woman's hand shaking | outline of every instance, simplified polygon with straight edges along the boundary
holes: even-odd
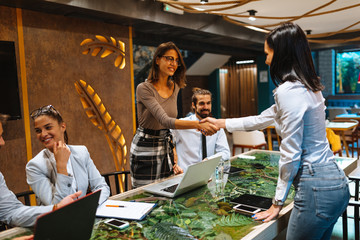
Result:
[[[219,131],[220,128],[224,128],[226,127],[225,124],[225,119],[218,119],[210,117],[208,117],[203,119],[199,122],[202,123],[209,123],[216,127]]]
[[[209,136],[210,136],[214,134],[218,131],[219,131],[219,128],[217,127],[213,124],[209,122],[203,122],[201,121],[199,125],[199,126],[198,130],[202,132],[204,135]]]

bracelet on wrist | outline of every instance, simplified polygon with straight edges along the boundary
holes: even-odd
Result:
[[[272,204],[278,206],[283,206],[284,204],[284,202],[280,200],[277,200],[274,198],[273,197]]]
[[[53,211],[57,209],[59,207],[57,206],[59,205],[55,204],[53,206],[53,210],[52,208]]]

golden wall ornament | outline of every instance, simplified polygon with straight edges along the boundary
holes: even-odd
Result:
[[[115,166],[117,171],[125,171],[127,150],[125,142],[125,138],[119,126],[113,119],[109,113],[106,109],[100,97],[90,85],[86,81],[80,80],[75,82],[75,87],[80,97],[81,102],[86,114],[92,123],[99,129],[103,131],[108,143],[114,159]],[[124,186],[125,174],[119,176],[120,180],[120,189],[122,193],[125,190]]]
[[[125,43],[121,41],[116,41],[116,39],[112,37],[105,37],[100,35],[96,35],[94,39],[89,38],[82,41],[80,45],[81,46],[83,47],[82,54],[87,55],[87,54],[91,54],[91,56],[96,56],[100,55],[101,59],[107,57],[112,54],[116,54],[117,56],[114,62],[115,67],[117,67],[121,69],[124,69],[125,65]]]

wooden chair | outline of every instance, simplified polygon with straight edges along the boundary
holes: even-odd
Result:
[[[332,151],[334,155],[339,154],[340,158],[342,155],[342,144],[340,136],[336,134],[335,133],[332,129],[326,128],[326,135]]]
[[[35,193],[31,190],[27,191],[26,191],[18,193],[15,194],[17,198],[25,204],[25,205],[30,206],[31,206],[30,197],[32,195],[36,196],[35,195]]]
[[[118,172],[114,172],[103,174],[102,175],[105,179],[105,180],[108,185],[110,189],[110,196],[123,192],[128,190],[128,179],[130,175],[130,171],[116,171]],[[121,189],[121,185],[120,182],[122,177],[124,177],[124,180],[123,189]],[[111,186],[115,185],[115,188]],[[113,193],[113,190],[115,190],[115,193]],[[114,183],[114,184],[111,183],[115,182]]]
[[[351,113],[357,114],[355,113],[360,113],[360,108],[351,108]]]
[[[327,109],[329,114],[328,117],[330,121],[333,121],[336,117],[338,115],[342,114],[346,114],[347,112],[348,111],[344,108],[329,108]]]
[[[281,138],[277,133],[275,129],[275,127],[271,126],[268,127],[262,130],[264,132],[266,140],[267,140],[267,149],[270,150],[274,150],[274,142],[277,142],[277,146],[279,149],[281,142]]]
[[[234,131],[233,134],[233,155],[235,155],[236,149],[237,148],[241,148],[241,152],[243,152],[245,148],[246,149],[259,149],[265,147],[266,147],[267,143],[266,142],[264,133],[260,131],[251,131],[247,132],[243,131]]]
[[[347,142],[348,146],[351,145],[352,157],[354,157],[354,152],[357,151],[358,155],[358,159],[359,157],[359,143],[358,145],[359,137],[359,133],[358,129],[359,123],[357,120],[351,119],[334,119],[333,122],[351,122],[356,123],[358,124],[351,129],[352,130],[347,131],[344,133],[346,142]]]
[[[10,228],[11,227],[6,224],[0,221],[0,232],[6,230]]]

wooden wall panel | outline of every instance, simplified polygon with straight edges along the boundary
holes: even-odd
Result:
[[[6,142],[6,145],[0,149],[0,170],[4,176],[8,187],[15,192],[26,190],[28,190],[24,168],[27,162],[26,155],[26,146],[23,119],[17,120],[9,121],[5,127],[4,125],[4,133],[3,135]],[[10,41],[15,42],[15,47],[18,70],[18,76],[19,92],[21,93],[20,69],[19,58],[17,27],[16,8],[0,7],[0,41]],[[7,104],[14,104],[10,102]],[[20,97],[22,99],[21,94]]]
[[[82,107],[78,94],[75,89],[74,82],[81,79],[89,83],[98,94],[109,112],[124,133],[128,151],[133,136],[131,98],[131,84],[129,54],[129,38],[128,27],[83,19],[80,19],[22,10],[23,21],[27,85],[28,89],[29,111],[51,103],[56,109],[60,111],[66,123],[69,137],[69,144],[80,145],[86,145],[93,160],[101,173],[109,172],[115,170],[113,158],[103,133],[92,124],[87,117]],[[115,55],[103,59],[82,54],[80,44],[85,38],[95,38],[95,35],[110,36],[125,43],[126,57],[126,66],[122,70],[114,66]],[[9,185],[15,191],[26,190],[23,180],[19,183],[13,183],[14,178],[5,173],[9,168],[9,163],[14,161],[12,156],[7,154],[4,160],[2,155],[1,160],[6,167],[0,169],[4,174]],[[17,164],[16,168],[22,179],[26,161],[24,135],[20,137],[21,142],[18,149],[11,145],[6,147],[7,152],[17,151],[22,164]],[[32,152],[34,157],[42,149],[42,145],[38,141],[31,125]],[[9,12],[11,16],[15,13],[14,9],[6,8],[0,8],[1,14]],[[16,35],[16,26],[12,22],[16,20],[13,16],[13,20],[5,24],[11,24]],[[5,19],[1,16],[0,23]]]

